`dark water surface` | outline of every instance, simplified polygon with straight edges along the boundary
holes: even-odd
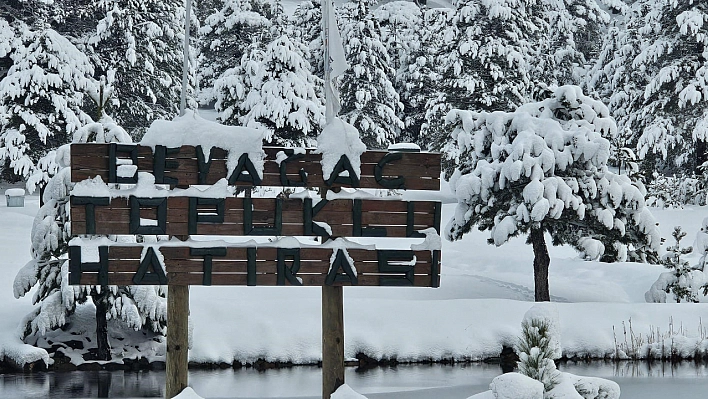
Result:
[[[502,372],[498,365],[472,364],[451,366],[437,365],[404,365],[388,368],[378,368],[360,372],[351,367],[346,369],[346,381],[354,389],[372,399],[464,399],[474,394],[487,390],[492,379]],[[60,373],[10,374],[0,375],[0,398],[17,399],[40,398],[139,398],[162,397],[165,378],[164,371],[135,372],[115,371],[79,371]],[[574,374],[612,379],[621,385],[623,399],[693,399],[708,398],[708,365],[689,362],[674,364],[667,363],[629,362],[618,363],[591,362],[561,364],[560,370]],[[230,370],[190,370],[190,385],[204,398],[318,398],[321,394],[320,368],[312,367],[295,367],[290,369],[270,370],[261,373],[252,369]]]

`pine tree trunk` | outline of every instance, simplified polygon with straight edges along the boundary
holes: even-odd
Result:
[[[706,152],[706,142],[700,139],[697,139],[695,145],[696,158],[695,173],[700,176],[702,172],[700,169],[701,165],[708,160],[708,155]]]
[[[92,299],[96,308],[96,329],[97,351],[97,360],[105,360],[103,361],[111,360],[110,349],[107,334],[107,320],[106,313],[107,315],[106,293],[109,287],[101,287],[101,292],[99,295],[96,291],[92,292]]]
[[[532,245],[534,253],[534,272],[535,294],[535,301],[539,302],[546,301],[550,301],[549,285],[548,280],[548,273],[550,262],[550,258],[545,241],[544,233],[542,228],[532,228],[529,237],[529,241]]]

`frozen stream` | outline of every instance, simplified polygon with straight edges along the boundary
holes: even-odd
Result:
[[[354,368],[347,368],[347,383],[370,398],[407,399],[462,399],[488,389],[488,383],[501,372],[498,365],[475,364],[453,366],[431,365],[400,366],[393,368],[379,368],[357,373]],[[26,399],[31,398],[95,398],[99,397],[130,398],[162,397],[165,372],[70,372],[66,373],[6,374],[0,376],[0,398]],[[621,385],[623,399],[682,399],[705,398],[708,391],[708,365],[686,362],[676,365],[665,363],[623,363],[619,365],[595,362],[587,364],[561,364],[561,370],[581,375],[611,378]],[[202,397],[209,398],[316,398],[320,395],[320,369],[313,367],[294,367],[296,368],[259,372],[252,369],[234,370],[190,371],[190,384]]]

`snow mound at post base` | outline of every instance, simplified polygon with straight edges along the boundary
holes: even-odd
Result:
[[[187,387],[179,394],[172,399],[204,399],[204,398],[198,395],[191,387]]]
[[[349,386],[347,384],[343,384],[331,395],[331,399],[367,399],[366,397],[360,394],[355,391]]]

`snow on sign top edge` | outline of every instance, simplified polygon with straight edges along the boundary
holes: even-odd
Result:
[[[163,120],[157,120],[153,122],[140,143],[142,145],[154,148],[158,145],[169,147],[179,147],[184,145],[201,146],[206,159],[208,159],[211,148],[216,147],[228,151],[227,167],[229,175],[234,170],[241,155],[246,153],[253,164],[260,177],[262,178],[265,153],[262,149],[262,144],[265,131],[252,128],[233,126],[228,126],[204,119],[192,110],[187,110],[183,116],[178,116],[171,121]]]
[[[322,154],[321,167],[325,180],[329,178],[341,156],[346,155],[354,171],[358,176],[361,175],[360,168],[361,164],[360,157],[366,150],[366,146],[360,139],[359,132],[355,127],[339,118],[335,117],[332,121],[324,127],[317,139],[318,145],[317,152]]]
[[[239,248],[250,247],[273,248],[316,248],[338,250],[339,249],[361,249],[370,250],[385,249],[374,244],[364,244],[342,238],[338,238],[321,244],[311,244],[301,241],[294,237],[284,237],[271,241],[258,242],[251,238],[244,238],[237,241],[213,240],[215,239],[205,241],[189,239],[184,241],[177,239],[171,239],[167,241],[162,241],[145,243],[125,242],[119,242],[113,241],[104,236],[89,238],[77,236],[68,241],[70,246],[79,246],[88,248],[101,246],[118,247],[133,247],[137,246],[150,247],[158,250],[163,247],[187,247],[197,248],[220,247]]]

